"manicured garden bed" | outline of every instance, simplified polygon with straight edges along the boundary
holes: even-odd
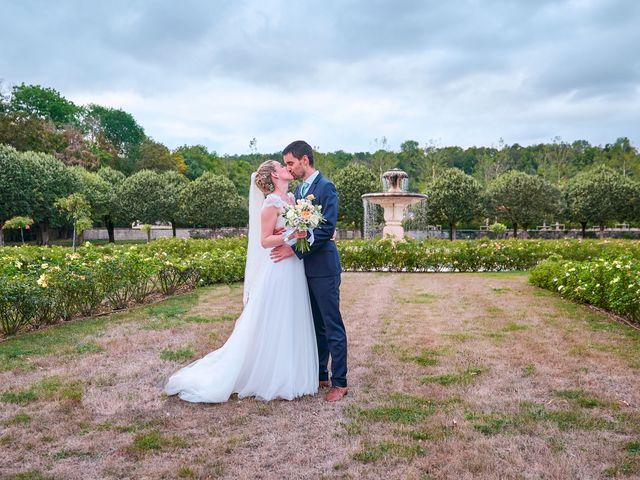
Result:
[[[8,335],[81,316],[89,316],[99,311],[122,309],[137,303],[144,303],[153,295],[168,295],[200,285],[237,282],[243,280],[246,251],[246,237],[210,240],[160,239],[144,245],[111,245],[99,247],[86,243],[74,253],[63,247],[6,247],[0,249],[0,334]],[[575,300],[595,304],[638,321],[638,284],[629,284],[639,280],[640,245],[636,241],[560,240],[482,240],[453,242],[440,240],[410,241],[395,244],[389,241],[338,241],[344,271],[433,272],[467,272],[528,270],[548,259],[552,261],[534,271],[532,280],[537,285],[552,289]],[[623,262],[626,270],[621,284],[617,285],[607,269],[612,261]],[[583,272],[585,285],[563,284],[571,267]],[[603,282],[594,281],[590,270],[594,268],[603,275]],[[556,276],[563,280],[550,283]],[[588,262],[575,264],[566,262]]]

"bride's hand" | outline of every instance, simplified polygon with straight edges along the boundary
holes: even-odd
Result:
[[[292,238],[301,239],[306,238],[307,236],[307,231],[303,231],[297,230],[292,234]]]

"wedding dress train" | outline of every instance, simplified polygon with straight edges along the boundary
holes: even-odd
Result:
[[[251,272],[254,277],[246,305],[231,335],[223,346],[178,371],[167,380],[163,390],[170,395],[177,394],[181,399],[191,402],[219,403],[227,401],[234,392],[241,398],[252,396],[261,400],[270,400],[280,398],[290,400],[303,395],[314,395],[318,388],[318,355],[308,290],[303,262],[294,255],[278,263],[263,261],[258,271]],[[264,205],[285,206],[278,196],[268,195]],[[276,226],[283,226],[284,220],[280,215]]]

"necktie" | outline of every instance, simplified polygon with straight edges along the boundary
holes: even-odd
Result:
[[[307,190],[309,186],[310,185],[306,182],[303,182],[301,189],[301,196],[304,197]]]

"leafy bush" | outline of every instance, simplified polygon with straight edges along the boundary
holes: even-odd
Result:
[[[153,292],[171,294],[178,290],[203,285],[237,282],[243,280],[246,254],[246,238],[200,239],[171,239],[157,240],[145,245],[95,247],[87,242],[74,253],[63,247],[46,248],[29,246],[0,248],[0,335],[13,335],[28,326],[33,328],[82,315],[89,315],[103,308],[120,309],[136,302],[142,302]],[[603,289],[602,285],[615,279],[601,264],[623,257],[632,263],[631,270],[636,271],[640,256],[640,244],[631,241],[563,240],[498,240],[452,241],[432,239],[397,243],[382,240],[366,241],[358,240],[337,242],[345,271],[383,271],[406,272],[445,271],[462,272],[520,270],[533,268],[544,260],[551,259],[535,268],[531,274],[532,282],[547,288],[558,289],[552,279],[564,275],[563,265],[569,262],[589,262],[599,268],[585,275],[591,280],[602,277],[599,287],[593,286],[589,297],[583,300],[634,318],[638,315],[632,304],[636,290],[631,288],[623,293],[619,286]]]
[[[573,240],[487,240],[489,239],[456,241],[430,239],[421,241],[409,240],[397,244],[387,240],[363,240],[343,241],[338,243],[343,267],[346,271],[393,271],[397,272],[448,271],[460,272],[526,270],[553,255],[572,260],[584,260],[596,258],[615,258],[621,255],[627,255],[633,258],[640,258],[640,246],[637,242],[621,241]]]
[[[22,276],[17,276],[10,280],[0,277],[0,333],[7,335],[15,334],[24,326],[28,325],[32,321],[34,314],[32,302],[34,287]]]
[[[550,259],[541,263],[532,270],[530,276],[530,283],[557,292],[563,297],[580,302],[594,305],[611,311],[626,317],[635,322],[640,322],[640,260],[626,256],[613,259],[601,258],[590,261],[567,261],[555,259]]]
[[[87,242],[73,254],[67,248],[13,247],[0,248],[0,334],[11,336],[27,326],[37,327],[78,316],[91,315],[101,308],[121,309],[134,302],[143,302],[148,295],[156,291],[168,295],[180,289],[223,282],[236,282],[243,279],[246,250],[246,238],[206,240],[162,239],[143,246],[109,246],[98,249]]]
[[[499,223],[496,222],[489,226],[489,231],[493,233],[498,236],[502,235],[507,232],[507,228],[505,224]]]
[[[152,258],[137,251],[134,246],[121,255],[106,254],[96,262],[99,267],[99,275],[106,299],[110,306],[115,309],[125,308],[131,301],[142,302],[156,288],[155,277],[158,271],[158,263]]]

